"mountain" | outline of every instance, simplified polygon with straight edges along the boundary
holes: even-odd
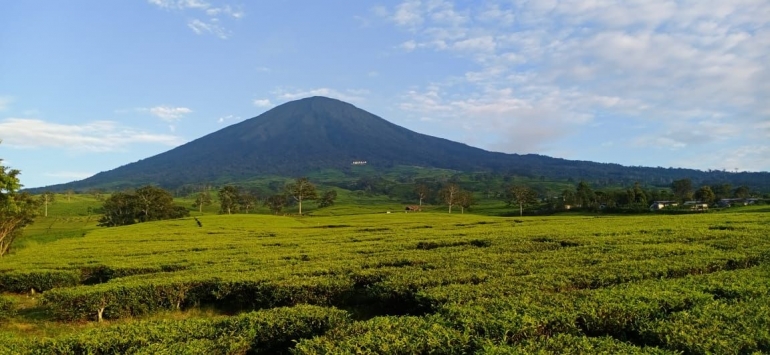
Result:
[[[169,187],[215,181],[222,182],[242,180],[267,175],[297,176],[321,169],[349,169],[353,161],[365,160],[370,167],[385,168],[402,165],[450,169],[467,172],[484,171],[556,179],[580,179],[613,181],[618,183],[638,181],[660,185],[668,184],[674,179],[689,177],[695,182],[729,182],[736,185],[748,183],[757,187],[756,181],[770,183],[770,173],[745,173],[705,172],[696,170],[635,167],[562,159],[533,154],[523,155],[492,152],[448,140],[414,132],[394,124],[345,102],[325,97],[310,97],[280,105],[258,116],[220,130],[158,155],[97,174],[87,179],[45,188],[55,191],[70,189],[113,188],[154,184]]]

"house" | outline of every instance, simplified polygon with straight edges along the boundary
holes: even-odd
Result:
[[[421,211],[421,206],[417,205],[410,205],[405,207],[405,211],[406,213],[411,212],[416,212]]]
[[[709,205],[708,204],[701,201],[686,201],[683,205],[684,207],[688,207],[692,210],[703,211],[708,210]]]
[[[669,207],[674,207],[678,206],[678,203],[674,201],[654,201],[649,207],[651,211],[654,211],[663,209]]]

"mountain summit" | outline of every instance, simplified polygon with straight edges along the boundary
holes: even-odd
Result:
[[[530,176],[541,176],[553,179],[604,179],[618,182],[639,181],[664,185],[674,179],[689,177],[695,181],[724,180],[722,176],[695,170],[632,167],[561,159],[532,154],[524,155],[496,153],[440,138],[418,133],[396,125],[345,102],[325,97],[311,97],[282,104],[258,116],[230,126],[163,153],[76,182],[48,187],[53,190],[100,188],[114,188],[152,184],[170,187],[191,183],[236,181],[266,175],[299,176],[315,170],[349,168],[354,161],[365,161],[376,168],[403,165],[450,169],[462,171],[491,171]]]

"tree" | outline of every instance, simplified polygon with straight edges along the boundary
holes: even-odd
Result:
[[[419,199],[419,205],[421,208],[424,199],[425,199],[429,196],[430,192],[430,187],[425,184],[419,184],[415,187],[414,191],[417,195]]]
[[[457,184],[453,183],[449,183],[440,191],[440,195],[445,203],[448,205],[448,213],[452,213],[452,206],[457,204],[461,189]]]
[[[321,208],[331,206],[333,205],[337,197],[337,194],[336,190],[329,190],[325,192],[324,192],[321,197],[319,203],[319,207]]]
[[[283,208],[286,204],[286,195],[276,194],[278,195],[272,195],[265,199],[264,205],[268,207],[274,214],[278,214]]]
[[[671,188],[673,193],[675,197],[679,202],[683,202],[692,199],[692,183],[690,179],[679,179],[681,180],[676,180],[672,182]]]
[[[121,192],[113,193],[110,197],[106,199],[102,207],[103,215],[99,222],[99,226],[114,227],[150,221],[181,218],[189,215],[189,211],[184,207],[174,205],[172,194],[163,189],[153,186],[148,185],[140,188],[132,192]]]
[[[585,181],[580,181],[576,188],[576,192],[575,196],[577,204],[583,207],[589,207],[595,204],[596,198],[595,194],[590,187]]]
[[[458,197],[458,204],[461,208],[461,214],[464,214],[464,210],[475,204],[476,202],[472,193],[473,192],[467,191],[461,191]]]
[[[70,202],[72,197],[75,193],[75,191],[71,189],[69,189],[65,191],[65,195],[67,199],[67,202]]]
[[[709,186],[702,186],[702,187],[698,189],[695,193],[695,198],[699,201],[709,204],[713,203],[715,200],[715,194]]]
[[[512,186],[509,190],[510,201],[509,205],[512,204],[519,204],[520,216],[524,215],[523,214],[523,207],[534,203],[537,201],[535,192],[527,187],[525,186],[518,185],[516,186]]]
[[[174,218],[176,208],[173,201],[173,197],[171,193],[161,188],[149,185],[137,189],[134,193],[138,207],[138,213],[136,217],[139,222],[143,222]]]
[[[732,194],[732,186],[728,183],[724,183],[722,184],[712,185],[711,188],[715,195],[715,200],[719,200],[723,199],[730,198]]]
[[[750,197],[750,189],[745,185],[741,185],[743,186],[740,186],[734,190],[734,197],[739,198],[746,198]]]
[[[104,200],[104,193],[99,189],[93,189],[89,191],[89,192],[94,199],[101,202],[102,201]]]
[[[231,214],[238,211],[239,208],[240,192],[238,187],[230,185],[226,185],[219,190],[218,196],[220,203],[220,213],[224,213]]]
[[[193,207],[197,208],[199,211],[199,213],[202,213],[202,207],[207,206],[212,204],[212,200],[210,194],[208,190],[204,190],[204,191],[199,192],[193,205]]]
[[[293,183],[287,184],[285,187],[286,194],[291,197],[298,202],[299,210],[298,214],[302,215],[302,200],[313,200],[317,199],[317,193],[315,185],[309,182],[308,178],[303,177],[298,179]]]
[[[40,202],[43,206],[44,210],[44,217],[48,217],[48,208],[49,204],[52,204],[55,200],[55,196],[54,192],[46,191],[41,194],[39,198]]]
[[[247,214],[253,208],[255,208],[258,203],[258,195],[257,191],[251,190],[243,190],[239,195],[239,204],[242,208]]]
[[[18,192],[22,185],[18,177],[21,171],[14,169],[10,169],[2,165],[2,159],[0,159],[0,257],[6,254],[10,249],[14,240],[22,234],[24,227],[32,223],[38,212],[40,202],[27,193],[22,193]]]

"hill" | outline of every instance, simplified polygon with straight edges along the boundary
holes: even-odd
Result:
[[[757,189],[770,190],[770,173],[748,173],[706,172],[689,169],[635,167],[562,159],[533,154],[521,155],[492,152],[448,140],[414,132],[342,101],[324,97],[311,97],[280,105],[258,116],[220,130],[163,153],[98,174],[83,180],[43,188],[55,191],[101,188],[112,189],[154,184],[169,188],[204,182],[234,182],[266,175],[297,176],[324,169],[349,170],[353,161],[363,160],[376,169],[385,169],[400,166],[414,166],[447,169],[466,172],[486,171],[505,174],[553,179],[581,179],[612,182],[620,184],[637,181],[653,185],[666,185],[675,179],[690,178],[696,183],[731,183],[735,185],[745,184]]]

